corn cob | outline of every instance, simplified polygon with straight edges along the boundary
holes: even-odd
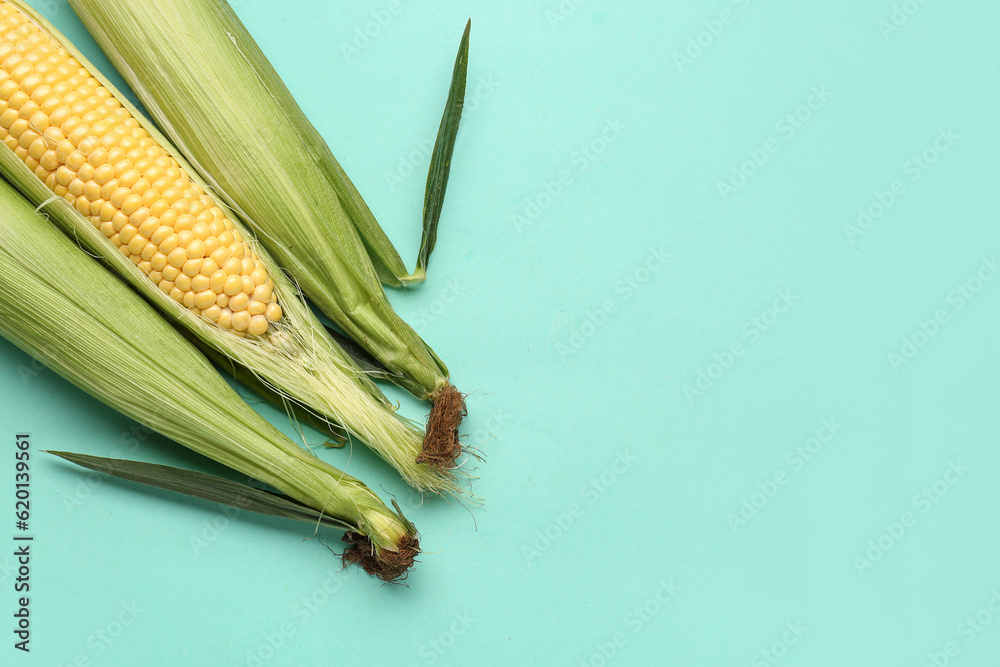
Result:
[[[384,505],[363,483],[327,464],[298,447],[244,403],[188,341],[144,301],[36,213],[30,203],[7,183],[0,179],[0,291],[0,334],[71,382],[122,413],[189,448],[275,488],[299,502],[350,525],[352,531],[368,537],[350,536],[356,547],[345,554],[345,561],[361,563],[367,570],[389,580],[404,575],[417,551],[417,536],[410,523]]]
[[[257,246],[236,215],[208,194],[208,188],[172,146],[56,30],[21,1],[0,2],[3,17],[0,47],[7,56],[0,61],[0,87],[3,91],[4,148],[0,148],[0,169],[19,189],[92,252],[103,257],[111,267],[162,310],[205,343],[258,376],[267,385],[367,443],[418,489],[444,493],[458,490],[449,471],[417,462],[423,434],[415,425],[398,417],[371,381],[361,375],[339,347],[335,345],[263,248]]]
[[[345,332],[363,346],[391,372],[390,378],[419,397],[434,400],[421,460],[450,466],[460,451],[456,430],[465,409],[463,397],[450,385],[446,365],[392,309],[379,282],[384,264],[370,233],[377,223],[316,129],[312,126],[227,2],[216,0],[70,0],[71,6],[158,123],[211,185],[258,228],[262,241],[313,302]],[[268,164],[267,173],[257,168],[258,164]],[[311,243],[299,242],[304,235]]]

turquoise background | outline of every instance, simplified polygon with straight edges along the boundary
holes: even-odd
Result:
[[[425,174],[462,28],[473,17],[467,105],[429,281],[391,300],[448,362],[457,386],[470,393],[465,441],[486,456],[475,468],[484,509],[416,497],[365,450],[318,452],[401,504],[421,530],[424,555],[404,587],[388,587],[354,569],[345,571],[307,526],[241,514],[84,474],[37,451],[61,449],[221,470],[103,407],[6,343],[0,344],[3,453],[0,496],[13,505],[11,454],[15,432],[30,431],[33,445],[33,652],[15,652],[7,627],[0,663],[50,665],[775,665],[995,665],[1000,645],[1000,544],[996,399],[1000,369],[1000,279],[996,279],[1000,4],[992,2],[646,2],[360,2],[241,0],[235,9],[335,152],[408,262],[416,255]],[[109,68],[63,1],[32,1],[107,72]],[[0,606],[9,626],[15,602],[9,558],[0,560]],[[393,391],[404,414],[420,418],[425,407]],[[259,408],[291,434],[285,416]],[[321,539],[336,548],[340,534],[325,530]]]

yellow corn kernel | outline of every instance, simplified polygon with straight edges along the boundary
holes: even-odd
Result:
[[[233,275],[230,273],[226,279],[223,292],[228,296],[233,296],[241,292],[242,288],[242,280],[240,275]],[[222,270],[225,271],[225,266]]]
[[[147,217],[143,220],[141,220],[137,226],[139,230],[140,234],[148,238],[152,237],[154,233],[160,229],[160,221],[154,217]],[[130,217],[130,223],[135,224],[137,223],[133,219],[136,214]]]
[[[152,243],[160,245],[173,234],[173,230],[168,225],[163,223],[162,218],[160,221],[160,225],[157,230],[153,232],[149,238]]]
[[[202,310],[202,315],[214,322],[218,320],[221,313],[221,308],[217,305],[212,305]]]
[[[167,263],[162,270],[163,277],[168,280],[173,280],[180,275],[180,270],[172,266]]]
[[[203,261],[202,259],[187,259],[183,267],[184,274],[190,276],[192,278],[200,273]]]
[[[158,271],[162,271],[167,265],[167,259],[166,255],[162,254],[161,252],[157,251],[150,259],[151,264],[154,269]]]
[[[144,261],[151,261],[154,256],[158,253],[157,247],[153,243],[146,241],[143,247],[140,252],[140,255]],[[145,240],[145,235],[142,235]],[[141,235],[141,229],[140,232]]]
[[[160,232],[162,230],[166,230],[168,235],[161,241],[159,243],[160,252],[168,255],[173,251],[178,248],[177,236],[170,228],[162,227],[151,239],[156,237]]]
[[[234,312],[232,318],[232,328],[238,331],[243,332],[247,330],[252,316],[244,310],[238,312]]]
[[[183,267],[187,260],[186,251],[182,248],[176,248],[168,254],[168,263],[175,268],[180,269]]]
[[[205,309],[214,306],[217,296],[215,293],[210,290],[204,290],[197,293],[195,297],[195,305],[200,308]]]
[[[210,258],[205,258],[202,267],[201,272],[203,275],[211,277],[219,270],[218,264]]]
[[[223,271],[219,270],[212,274],[210,278],[210,289],[217,294],[223,293],[227,274]]]
[[[188,257],[191,259],[195,259],[204,258],[206,251],[206,247],[204,241],[196,239],[187,245],[186,249]]]
[[[281,318],[281,312],[280,307],[275,301],[271,301],[267,306],[266,316],[267,320],[274,322]]]
[[[231,251],[227,246],[221,246],[210,254],[210,258],[218,265],[223,265],[230,259]]]
[[[266,283],[257,286],[251,296],[254,300],[266,303],[270,301],[273,293],[273,285],[269,279]]]
[[[269,329],[269,321],[266,315],[257,314],[250,317],[249,323],[246,332],[249,334],[256,336],[262,335]],[[271,305],[277,306],[277,303]]]
[[[246,294],[241,292],[230,298],[229,307],[234,313],[246,310],[246,309],[249,304],[249,296]]]

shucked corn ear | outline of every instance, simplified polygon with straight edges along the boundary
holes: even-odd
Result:
[[[135,293],[44,220],[24,197],[0,179],[0,333],[16,345],[109,406],[193,450],[271,486],[301,503],[346,523],[369,539],[353,540],[369,552],[346,554],[344,559],[362,564],[370,571],[390,580],[404,574],[416,553],[417,539],[411,523],[388,508],[362,483],[304,451],[251,409],[176,330]]]
[[[432,398],[436,404],[428,431],[435,431],[435,416],[446,422],[461,417],[465,404],[448,381],[448,371],[442,361],[392,309],[379,282],[378,268],[385,266],[385,253],[373,252],[374,269],[368,251],[388,245],[366,205],[315,128],[308,121],[285,86],[228,4],[220,0],[70,0],[71,6],[162,128],[208,181],[259,229],[261,240],[319,308],[395,375],[405,377],[400,384],[421,398]],[[445,406],[451,406],[451,414],[440,414]]]
[[[0,139],[57,195],[69,202],[170,297],[223,327],[259,336],[282,317],[268,272],[225,213],[131,115],[72,55],[55,43],[12,4],[0,4]]]
[[[176,150],[45,20],[19,0],[0,2],[0,48],[5,56],[0,62],[0,118],[5,146],[0,148],[0,171],[52,218],[167,314],[208,345],[260,377],[263,382],[327,420],[341,425],[374,449],[418,489],[444,493],[457,488],[450,472],[414,461],[421,451],[423,434],[415,425],[399,418],[371,381],[363,377],[328,336],[266,251],[256,245],[237,217],[213,197]]]

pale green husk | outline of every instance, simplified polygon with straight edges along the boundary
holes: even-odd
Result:
[[[0,179],[0,334],[59,374],[113,408],[189,448],[267,484],[310,507],[348,523],[371,537],[381,548],[393,550],[410,531],[408,522],[385,506],[363,483],[302,450],[251,409],[188,342],[140,297],[72,243],[6,182]]]
[[[257,229],[261,240],[310,299],[342,329],[394,373],[405,377],[399,384],[421,398],[428,398],[447,382],[448,372],[442,361],[392,309],[379,282],[391,264],[395,283],[416,281],[419,276],[400,276],[397,255],[319,133],[309,122],[266,58],[227,3],[219,0],[69,0],[82,21],[158,123],[207,180]]]
[[[277,392],[300,403],[320,417],[343,426],[393,466],[416,489],[438,493],[454,493],[459,489],[450,471],[414,462],[422,449],[423,433],[418,425],[399,417],[374,385],[355,366],[329,336],[265,248],[256,243],[253,250],[268,269],[285,316],[276,331],[265,342],[236,335],[197,315],[163,293],[128,259],[63,198],[55,196],[6,146],[0,148],[0,173],[86,249],[105,260],[109,267],[167,315],[209,346],[249,370]],[[20,0],[9,0],[83,64],[188,172],[192,180],[211,191],[177,149],[78,51],[48,22]],[[242,225],[237,215],[230,216],[249,244],[253,237]]]

